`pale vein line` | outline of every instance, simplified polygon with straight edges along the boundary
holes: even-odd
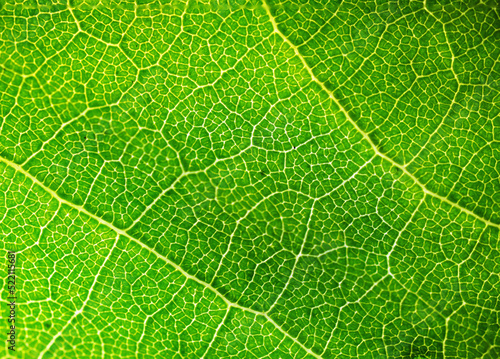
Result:
[[[338,7],[330,18],[323,23],[309,38],[298,45],[299,46],[303,46],[305,45],[314,39],[317,35],[321,34],[323,30],[326,26],[331,25],[331,22],[337,15],[342,6],[342,0],[338,5]]]
[[[133,228],[143,217],[143,216],[147,214],[151,208],[155,206],[155,204],[163,198],[166,193],[174,189],[177,184],[184,178],[191,175],[202,173],[204,173],[204,169],[199,171],[186,171],[181,173],[167,188],[163,189],[159,195],[148,205],[146,207],[141,213],[124,231],[127,231]]]
[[[281,332],[308,353],[316,358],[322,359],[322,357],[315,353],[287,332],[270,317],[267,313],[263,313],[249,308],[244,307],[236,303],[230,301],[215,288],[209,284],[188,273],[178,265],[159,253],[153,248],[150,247],[133,237],[124,230],[117,228],[112,224],[86,210],[84,207],[74,204],[62,198],[54,191],[45,185],[34,176],[20,166],[4,158],[0,157],[0,161],[13,168],[17,171],[21,173],[43,189],[62,204],[65,204],[95,220],[101,224],[109,228],[118,234],[137,244],[142,248],[151,253],[171,266],[186,277],[196,282],[210,290],[218,296],[228,305],[254,314],[263,316]],[[41,359],[44,354],[57,338],[53,338],[45,350],[40,354],[39,359]],[[89,295],[83,306],[87,303],[94,285],[92,285]],[[68,323],[61,332],[56,335],[59,336],[70,323]],[[70,322],[78,314],[75,313]],[[78,313],[79,315],[83,307]]]
[[[297,46],[291,43],[278,28],[278,26],[271,12],[266,0],[263,0],[263,7],[267,13],[272,24],[276,34],[281,37],[284,42],[293,49],[296,55],[310,75],[313,81],[317,83],[329,96],[332,101],[338,106],[341,112],[345,115],[347,119],[353,126],[363,137],[370,145],[375,153],[389,162],[394,166],[400,169],[405,174],[412,179],[415,183],[421,187],[424,193],[436,198],[480,220],[493,227],[500,228],[500,224],[497,224],[490,221],[452,201],[447,198],[442,196],[427,189],[424,184],[420,182],[417,178],[404,167],[396,162],[391,158],[382,153],[372,141],[367,134],[357,124],[350,116],[349,114],[336,98],[333,93],[326,87],[324,83],[317,79],[312,70],[307,63],[305,59],[299,51]]]
[[[414,222],[413,221],[415,216],[419,211],[420,208],[425,201],[426,195],[424,195],[422,199],[420,201],[411,215],[410,219],[409,219],[399,233],[394,242],[390,250],[386,255],[387,261],[388,274],[392,277],[394,277],[394,275],[391,271],[390,262],[390,257],[393,252],[395,249],[401,237],[406,230],[409,224]]]
[[[298,254],[295,259],[293,267],[290,275],[283,289],[277,297],[273,304],[269,308],[265,313],[270,313],[274,307],[279,301],[284,293],[286,292],[289,285],[295,273],[296,268],[299,261],[303,254],[303,250],[305,246],[310,229],[310,223],[313,216],[314,207],[318,200],[316,198],[312,203],[309,215],[306,225],[306,230],[302,242],[300,250]]]
[[[116,246],[118,242],[119,238],[119,234],[118,232],[116,238],[108,254],[104,260],[97,273],[94,281],[89,289],[87,297],[79,310],[75,311],[73,315],[60,331],[55,335],[47,345],[44,350],[41,351],[37,359],[42,359],[45,354],[53,345],[58,338],[64,333],[67,328],[76,317],[82,313],[90,299],[91,295],[99,277],[102,270],[105,266]]]
[[[207,354],[209,351],[215,340],[216,339],[221,328],[224,324],[231,309],[231,306],[228,306],[226,310],[226,312],[223,318],[217,327],[213,336],[206,349],[204,353],[201,357],[201,359],[204,359]]]
[[[446,359],[446,348],[447,344],[446,343],[448,339],[448,335],[450,331],[449,328],[449,323],[451,319],[452,315],[453,316],[466,304],[464,300],[461,305],[459,307],[446,317],[445,322],[445,331],[443,343],[443,359]]]
[[[187,285],[188,279],[189,278],[185,278],[185,281],[179,287],[176,292],[172,295],[171,299],[161,307],[151,314],[147,314],[145,319],[143,323],[141,336],[140,337],[136,344],[136,351],[139,352],[139,348],[145,335],[146,331],[147,322],[161,311],[166,309],[176,298],[181,290]],[[140,307],[141,305],[134,300],[135,304]],[[137,283],[137,280],[141,279],[141,277],[139,277],[136,281]]]
[[[230,251],[233,242],[232,242],[241,222],[245,220],[251,212],[252,212],[256,209],[263,203],[269,199],[279,194],[283,194],[289,192],[303,194],[295,191],[291,189],[288,189],[282,192],[271,193],[270,195],[265,196],[258,201],[249,209],[245,213],[245,214],[236,220],[235,227],[231,234],[229,238],[229,242],[228,246],[226,250],[223,254],[220,261],[217,269],[210,284],[213,284],[222,266],[223,262]],[[310,197],[305,195],[303,196]]]
[[[446,319],[442,312],[438,310],[428,302],[421,297],[417,292],[407,287],[399,280],[398,280],[395,276],[391,278],[396,281],[401,287],[407,291],[407,293],[410,293],[416,296],[423,303],[434,312],[443,319]]]
[[[440,21],[427,7],[427,5],[424,1],[424,9],[439,23],[443,24],[443,32],[446,38],[446,42],[448,46],[451,56],[451,62],[450,69],[453,74],[455,79],[457,83],[457,91],[456,91],[449,108],[445,115],[443,116],[442,120],[428,138],[425,144],[421,145],[421,149],[419,151],[405,166],[408,167],[414,160],[418,158],[421,153],[425,150],[427,150],[427,145],[430,144],[433,138],[438,132],[441,128],[444,123],[446,118],[450,115],[454,105],[457,104],[456,100],[459,93],[460,87],[463,85],[460,81],[457,75],[454,70],[454,65],[455,57],[446,31],[445,24]]]

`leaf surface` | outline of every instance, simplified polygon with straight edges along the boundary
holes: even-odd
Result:
[[[0,7],[0,202],[1,255],[17,251],[17,352],[1,346],[1,357],[44,358],[496,358],[500,356],[500,115],[500,22],[496,5],[488,2],[297,1],[241,3],[169,3],[110,1],[36,5],[7,2]],[[2,291],[2,302],[6,308],[8,292]]]

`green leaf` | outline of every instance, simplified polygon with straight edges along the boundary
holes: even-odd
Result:
[[[500,18],[495,1],[347,1],[185,2],[128,1],[8,2],[0,4],[0,254],[4,260],[1,358],[500,358]],[[9,350],[9,333],[7,251],[16,251],[16,351]]]

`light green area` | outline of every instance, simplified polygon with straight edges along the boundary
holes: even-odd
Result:
[[[0,358],[398,358],[500,358],[500,14],[495,2],[292,1],[221,3],[93,0],[69,3],[3,2],[0,8],[0,256],[6,260],[7,250],[17,250],[17,350],[14,356],[2,342]],[[2,290],[2,333],[7,331],[7,291]]]

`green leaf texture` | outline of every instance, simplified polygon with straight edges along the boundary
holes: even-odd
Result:
[[[0,3],[0,256],[6,259],[8,250],[17,251],[17,351],[7,350],[7,291],[2,287],[1,358],[246,358],[483,358],[500,359],[500,12],[497,1],[269,0],[262,2],[162,2],[142,0],[38,1]]]

